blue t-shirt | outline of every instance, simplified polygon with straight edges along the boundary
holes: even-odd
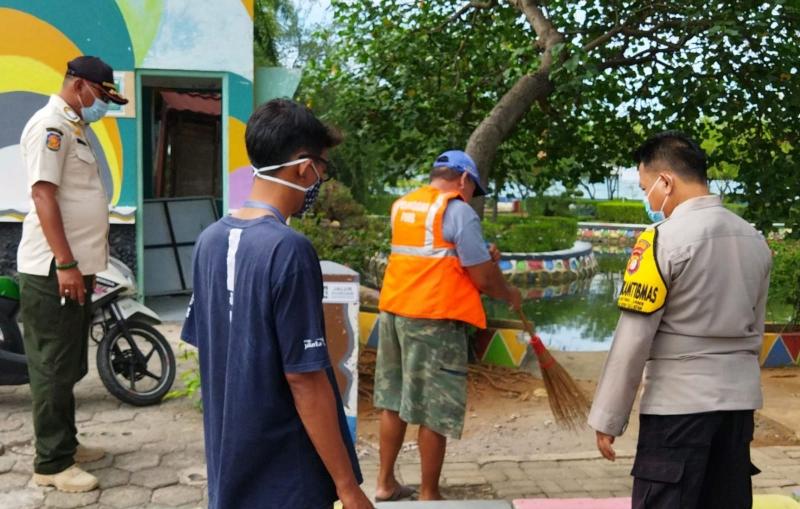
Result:
[[[462,267],[468,267],[480,264],[490,260],[491,256],[484,240],[479,216],[469,204],[459,199],[454,199],[449,201],[443,217],[443,239],[454,244]]]
[[[204,410],[204,429],[209,491],[209,509],[254,508],[329,509],[337,498],[334,484],[308,436],[297,412],[285,374],[325,370],[336,395],[340,430],[359,484],[362,479],[326,346],[322,299],[322,277],[318,258],[309,240],[271,216],[250,220],[243,220],[227,216],[208,227],[198,238],[193,261],[193,294],[182,333],[183,340],[198,347]]]

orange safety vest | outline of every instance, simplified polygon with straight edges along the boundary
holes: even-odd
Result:
[[[392,234],[391,252],[380,295],[379,309],[401,316],[414,318],[459,320],[483,329],[487,324],[479,292],[466,271],[461,265],[453,243],[445,241],[443,237],[443,218],[449,200],[462,199],[458,192],[443,192],[431,186],[425,186],[399,199],[393,204],[391,216]]]

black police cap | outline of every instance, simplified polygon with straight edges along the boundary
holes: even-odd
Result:
[[[99,58],[94,56],[80,56],[67,63],[67,75],[82,78],[101,86],[109,100],[117,104],[123,105],[128,103],[128,99],[121,96],[117,90],[113,77],[113,69]]]

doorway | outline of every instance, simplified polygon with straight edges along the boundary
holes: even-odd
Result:
[[[140,290],[144,296],[187,295],[192,291],[191,259],[195,241],[202,230],[215,221],[223,212],[226,181],[225,133],[226,129],[224,77],[214,75],[175,75],[141,71],[138,81],[140,104],[140,209],[138,238],[139,250],[139,278]]]

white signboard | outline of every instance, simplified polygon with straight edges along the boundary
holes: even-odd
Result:
[[[357,283],[339,282],[323,282],[323,303],[332,304],[340,304],[359,303],[359,287]]]

